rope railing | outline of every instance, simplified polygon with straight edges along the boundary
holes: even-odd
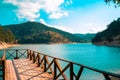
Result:
[[[98,73],[103,75],[104,79],[105,80],[112,80],[113,77],[119,78],[120,80],[120,74],[111,73],[111,72],[104,71],[97,69],[86,66],[81,64],[66,60],[58,58],[44,54],[43,54],[39,52],[27,49],[20,49],[14,50],[16,49],[9,49],[11,50],[6,50],[6,52],[10,53],[10,55],[14,57],[13,59],[18,59],[22,57],[23,56],[25,57],[23,58],[28,58],[30,60],[34,63],[38,65],[38,67],[40,67],[45,71],[43,72],[47,72],[53,76],[54,80],[60,80],[58,79],[63,80],[80,80],[81,77],[84,70],[85,69],[91,70],[95,72],[99,72]],[[77,72],[73,69],[76,69],[73,67],[77,66],[78,67],[78,71]],[[64,62],[65,64],[63,69],[63,67],[62,63]],[[11,54],[9,51],[10,51],[14,52]],[[68,75],[69,73],[69,77]]]

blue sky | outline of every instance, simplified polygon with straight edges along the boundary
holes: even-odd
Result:
[[[103,1],[105,0],[0,0],[0,24],[2,25],[17,24],[22,23],[28,21],[33,21],[40,22],[49,26],[57,28],[68,32],[75,33],[95,33],[105,29],[108,24],[119,17],[120,17],[120,7],[116,8],[115,8],[113,4],[111,2],[110,6]]]

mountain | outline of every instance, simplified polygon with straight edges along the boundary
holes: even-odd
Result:
[[[91,33],[83,34],[76,33],[75,35],[74,33],[74,35],[79,37],[87,42],[91,42],[93,38],[94,38],[96,34]]]
[[[63,43],[78,42],[78,43],[81,42],[85,41],[83,40],[79,37],[67,32],[57,29],[50,27],[41,23],[35,22],[24,22],[26,23],[18,24],[10,25],[2,26],[6,29],[10,29],[13,33],[18,41],[18,43]]]
[[[108,25],[107,28],[108,29],[106,29],[101,32],[97,33],[95,37],[93,38],[92,42],[95,44],[99,44],[112,45],[120,45],[120,18],[116,19],[118,20],[115,20]]]

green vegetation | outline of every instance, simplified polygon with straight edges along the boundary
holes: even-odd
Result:
[[[111,2],[114,3],[115,8],[116,7],[120,7],[120,0],[104,0],[109,6]]]
[[[81,38],[82,39],[86,41],[84,42],[91,42],[92,40],[95,36],[95,34],[91,34],[89,33],[85,34],[81,34],[77,33],[79,34],[73,34]]]
[[[13,25],[8,25],[3,27],[6,29],[10,29],[13,33],[14,31],[14,34],[16,38],[18,41],[18,43],[62,43],[77,42],[81,42],[85,41],[83,40],[79,37],[67,32],[60,30],[50,27],[47,26],[41,23],[33,22],[27,22],[25,23]]]
[[[10,29],[4,30],[3,27],[0,26],[0,41],[6,42],[9,43],[14,43],[15,41],[15,37],[11,31]]]
[[[108,43],[114,43],[112,44],[116,43],[114,44],[120,44],[120,18],[117,18],[119,19],[115,20],[108,25],[106,30],[103,31],[96,34],[97,35],[93,38],[92,42],[95,43],[101,42]]]
[[[112,3],[119,5],[120,4],[120,0],[105,0],[106,3],[114,2]]]

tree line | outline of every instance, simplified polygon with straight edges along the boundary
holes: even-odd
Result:
[[[116,19],[118,20],[115,20],[108,25],[107,27],[108,28],[103,31],[98,33],[97,33],[95,37],[93,38],[92,42],[94,43],[95,42],[108,41],[109,42],[114,41],[114,39],[115,37],[120,35],[120,18]],[[120,38],[119,39],[120,41]]]
[[[10,29],[6,29],[6,31],[1,25],[0,28],[0,41],[10,43],[15,43],[15,37]]]
[[[59,42],[63,43],[76,42],[80,42],[85,41],[80,38],[81,37],[76,36],[73,34],[57,29],[53,28],[38,22],[29,22],[31,21],[19,24],[17,24],[2,26],[6,29],[10,29],[13,33],[14,32],[15,37],[18,41],[18,43],[26,44],[27,42],[27,44],[30,43],[59,43]]]

